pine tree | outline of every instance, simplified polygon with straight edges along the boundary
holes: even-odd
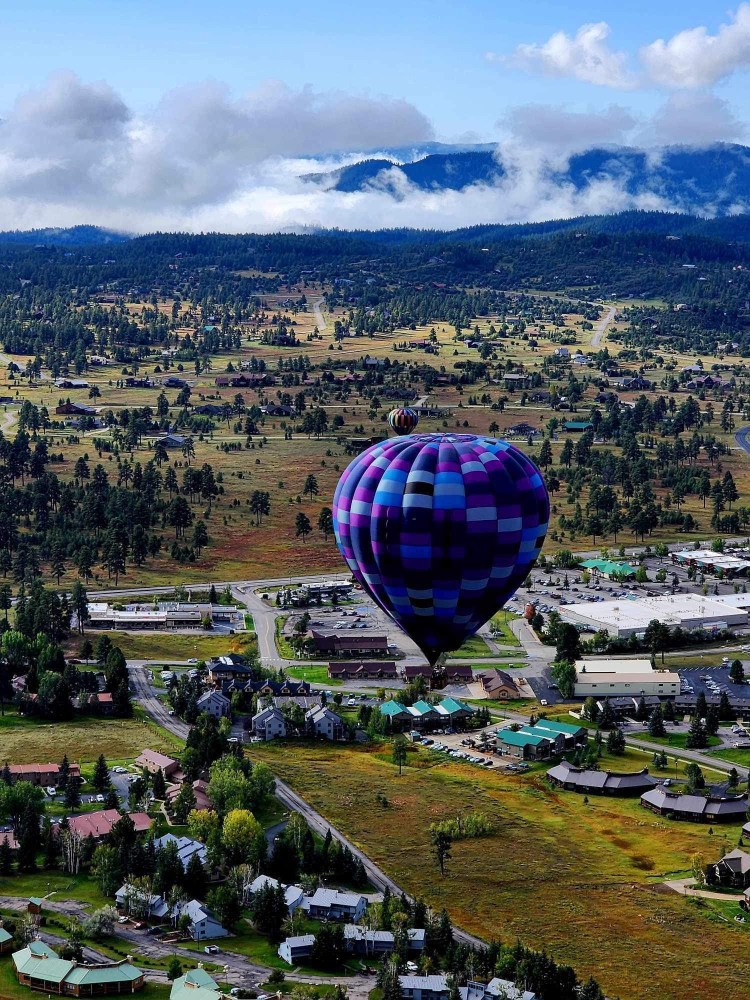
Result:
[[[666,736],[666,729],[664,723],[662,710],[660,705],[657,705],[654,709],[649,720],[648,731],[650,736],[655,737],[662,737]]]
[[[13,852],[10,846],[7,833],[0,844],[0,874],[5,875],[10,875],[12,871],[13,856]]]
[[[166,784],[163,772],[161,768],[158,768],[156,772],[154,773],[152,781],[152,788],[155,799],[162,800],[166,799]]]
[[[110,784],[110,780],[109,769],[104,755],[100,754],[96,762],[92,779],[92,783],[99,793],[103,793],[107,790]]]

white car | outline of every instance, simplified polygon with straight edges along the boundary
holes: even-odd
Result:
[[[350,697],[347,701],[347,706],[356,706],[357,702],[355,698],[354,697]]]
[[[53,797],[56,795],[57,791],[56,787],[52,786],[48,786],[46,789],[47,794],[51,797]]]
[[[95,800],[100,803],[102,803],[106,800],[103,794],[97,794]]]
[[[112,768],[112,772],[115,773],[119,774],[123,774],[127,773],[127,769],[124,767],[120,766],[116,766]]]

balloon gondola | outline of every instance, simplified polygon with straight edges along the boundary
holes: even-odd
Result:
[[[373,445],[353,460],[341,476],[334,496],[333,513],[336,542],[353,575],[377,604],[411,636],[433,666],[444,652],[457,649],[506,603],[526,577],[541,551],[549,520],[549,497],[540,471],[526,455],[507,442],[475,435],[427,433],[389,439]]]

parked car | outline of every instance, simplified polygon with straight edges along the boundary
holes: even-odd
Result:
[[[218,946],[214,945],[205,945],[204,948],[204,953],[211,955],[219,953],[220,950]]]
[[[51,797],[53,797],[56,795],[57,791],[56,787],[52,786],[48,786],[46,789],[47,794]]]

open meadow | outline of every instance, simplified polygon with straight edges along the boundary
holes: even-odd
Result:
[[[132,719],[99,718],[92,716],[80,716],[69,721],[49,723],[19,716],[15,710],[6,708],[4,716],[0,716],[0,761],[10,760],[14,763],[59,763],[66,753],[72,763],[93,763],[102,752],[110,763],[134,759],[146,746],[168,754],[180,751],[183,747],[180,740],[157,725],[137,708]]]
[[[387,745],[352,748],[280,743],[253,747],[251,757],[264,761],[385,869],[401,886],[438,908],[445,906],[459,925],[485,938],[512,942],[517,938],[572,964],[582,977],[594,974],[608,994],[626,1000],[676,1000],[711,993],[725,1000],[744,998],[750,966],[744,927],[714,919],[713,911],[695,906],[662,885],[664,878],[686,876],[696,853],[707,861],[736,846],[740,826],[717,827],[711,834],[706,826],[672,822],[653,816],[635,801],[582,796],[552,789],[541,772],[521,777],[481,771],[462,764],[434,763],[435,757],[422,749],[409,756],[409,764],[399,778]],[[429,848],[429,823],[480,810],[493,821],[492,836],[454,843],[445,878],[441,878]],[[628,769],[622,758],[605,760],[601,766]],[[376,796],[385,796],[389,805],[384,809]]]

